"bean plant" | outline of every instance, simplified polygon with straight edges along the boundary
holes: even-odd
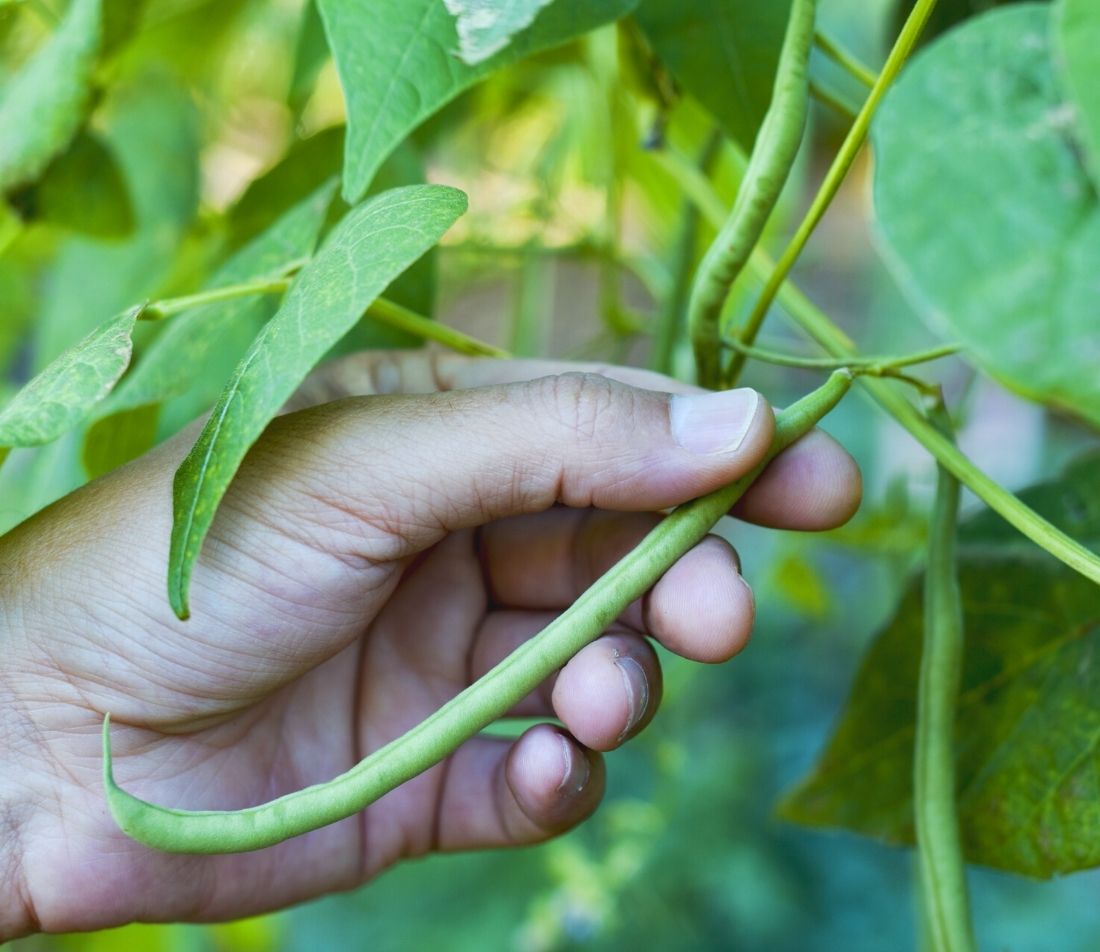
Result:
[[[553,253],[596,263],[600,283],[593,346],[605,357],[644,355],[651,368],[712,387],[731,387],[778,364],[825,380],[781,412],[767,460],[737,483],[676,509],[544,631],[422,723],[332,781],[240,811],[214,812],[146,802],[113,775],[109,712],[103,722],[104,801],[125,833],[154,849],[208,854],[260,849],[348,816],[433,765],[499,718],[604,629],[717,523],[772,459],[853,392],[867,399],[926,451],[937,475],[920,567],[856,675],[851,696],[817,765],[779,804],[781,816],[802,824],[845,828],[916,849],[921,934],[931,950],[974,949],[966,863],[1042,878],[1100,866],[1099,750],[1100,502],[1097,456],[1083,456],[1060,479],[1017,494],[992,479],[961,449],[955,433],[967,407],[953,380],[986,378],[1043,407],[1086,445],[1100,426],[1100,7],[1092,0],[1008,4],[971,16],[964,4],[900,3],[881,64],[862,63],[832,32],[826,4],[743,0],[306,0],[288,31],[294,51],[284,82],[281,146],[227,200],[195,212],[203,100],[247,108],[246,70],[233,71],[220,34],[234,18],[276,18],[275,4],[104,0],[0,3],[0,393],[0,531],[82,482],[116,469],[210,410],[176,477],[164,597],[181,620],[190,616],[189,578],[221,500],[249,449],[313,370],[334,355],[365,347],[428,345],[490,359],[538,353],[549,223],[578,161],[603,208]],[[566,130],[540,154],[533,236],[507,247],[482,241],[462,217],[488,200],[486,177],[467,173],[463,192],[432,167],[430,158],[490,109],[505,119],[532,95],[565,97],[579,75],[602,111],[599,130]],[[839,190],[868,153],[874,162],[870,217],[882,264],[926,329],[921,348],[869,354],[793,275]],[[519,261],[522,288],[511,340],[490,342],[436,319],[436,263],[459,248]],[[627,222],[629,208],[656,224],[640,252]],[[343,108],[318,119],[323,104],[338,79]],[[645,289],[646,305],[623,303],[626,278]],[[797,191],[807,174],[821,181],[804,202]],[[910,315],[875,313],[880,330]],[[81,275],[111,275],[86,294]],[[826,144],[824,172],[806,172]],[[976,512],[959,518],[964,489]],[[757,342],[766,322],[785,329]],[[575,155],[572,137],[597,144]]]

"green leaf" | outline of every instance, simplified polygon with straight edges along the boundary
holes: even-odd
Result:
[[[150,0],[103,0],[103,28],[102,55],[106,56],[115,52],[125,46],[141,29],[146,10]]]
[[[53,441],[85,419],[95,404],[106,396],[127,367],[132,353],[132,333],[136,319],[143,309],[143,304],[121,313],[94,330],[84,339],[63,353],[25,386],[0,412],[0,447],[22,447],[40,445]]]
[[[770,101],[778,60],[790,8],[790,0],[762,3],[757,0],[701,0],[692,4],[678,0],[644,0],[633,15],[658,56],[681,85],[716,117],[725,132],[747,149],[751,147]]]
[[[456,28],[459,40],[459,54],[464,62],[471,65],[481,62],[505,47],[513,35],[531,24],[541,9],[553,0],[444,0],[447,9],[456,19]]]
[[[204,306],[169,319],[159,335],[142,355],[133,370],[100,407],[98,418],[86,435],[83,452],[84,468],[94,477],[118,467],[152,447],[156,435],[157,405],[189,390],[200,392],[196,404],[200,407],[215,398],[223,380],[210,374],[210,366],[228,358],[235,362],[244,353],[271,306],[263,297],[240,297]],[[203,287],[213,289],[282,274],[289,263],[312,254],[336,186],[332,180],[276,221],[269,229],[228,260]]]
[[[443,186],[425,185],[390,190],[357,206],[335,228],[312,261],[299,274],[275,317],[263,329],[238,367],[187,459],[177,471],[173,490],[174,518],[169,561],[169,599],[178,616],[188,616],[187,592],[193,567],[218,505],[246,453],[278,411],[324,354],[353,326],[365,309],[393,279],[435,244],[466,208],[466,197],[461,191]]]
[[[960,572],[967,643],[956,728],[959,810],[965,854],[972,861],[1040,878],[1100,865],[1100,661],[1100,589],[1033,546],[1018,546],[1011,529],[999,519],[985,514],[969,524],[960,536]],[[907,591],[895,618],[866,654],[838,727],[815,769],[784,802],[780,812],[788,819],[815,826],[838,826],[896,843],[913,843],[912,762],[922,617],[920,580]],[[1091,455],[1072,467],[1061,480],[1030,489],[1021,495],[1036,511],[1100,551],[1100,456]]]
[[[462,91],[500,67],[541,50],[556,46],[628,13],[638,0],[604,0],[596,4],[583,0],[558,0],[542,11],[531,27],[516,35],[508,47],[492,57],[475,65],[466,65],[453,55],[459,44],[453,19],[439,0],[317,0],[345,95],[349,131],[345,157],[343,195],[351,203],[364,194],[383,159],[418,125]]]
[[[1062,0],[1053,7],[1055,56],[1061,78],[1074,108],[1075,122],[1089,161],[1094,183],[1100,188],[1100,5],[1094,0]]]
[[[135,216],[123,175],[110,149],[93,133],[86,131],[79,134],[71,146],[53,161],[34,190],[32,218],[38,221],[69,228],[87,235],[108,239],[122,238],[131,233],[135,226]]]
[[[307,0],[302,11],[294,58],[294,65],[287,96],[288,105],[293,115],[300,116],[312,93],[321,70],[328,58],[329,52],[321,18],[315,0]]]
[[[293,143],[282,158],[274,166],[252,181],[227,214],[229,247],[238,247],[266,230],[289,208],[306,198],[328,179],[340,173],[345,139],[343,126],[335,126]]]
[[[181,241],[195,214],[198,202],[198,120],[191,97],[179,84],[158,70],[142,70],[112,89],[97,114],[97,130],[120,165],[136,218],[136,230],[126,240],[106,242],[75,234],[62,242],[41,279],[40,304],[33,328],[32,354],[36,371],[104,321],[138,301],[159,296],[172,268],[179,268]],[[193,287],[198,278],[186,283]]]
[[[100,45],[101,25],[101,0],[74,0],[56,32],[0,93],[0,193],[33,180],[70,141],[82,123],[90,97],[92,75]]]
[[[1100,336],[1097,332],[1096,302],[1100,293],[1100,206],[1065,118],[1072,113],[1055,80],[1050,57],[1048,7],[1028,4],[994,10],[955,29],[915,58],[885,100],[872,130],[875,149],[875,206],[886,259],[927,323],[947,338],[962,340],[982,369],[1029,398],[1054,404],[1100,425]]]

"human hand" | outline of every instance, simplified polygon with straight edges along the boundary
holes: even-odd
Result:
[[[30,931],[92,929],[130,921],[211,920],[243,916],[358,884],[400,859],[432,851],[534,843],[569,828],[595,809],[603,788],[602,750],[613,749],[646,725],[660,698],[660,671],[647,634],[683,656],[713,663],[735,655],[749,635],[753,602],[731,547],[712,536],[679,561],[638,605],[516,710],[516,715],[560,717],[568,732],[542,724],[515,741],[481,737],[352,818],[254,854],[184,857],[151,851],[121,834],[106,810],[101,783],[99,723],[111,711],[118,781],[145,799],[190,809],[234,809],[329,779],[420,721],[546,624],[645,534],[663,509],[725,484],[752,468],[769,446],[771,410],[749,390],[713,397],[655,375],[609,367],[603,375],[544,376],[567,368],[539,362],[496,362],[414,355],[364,355],[336,364],[302,390],[303,403],[354,393],[374,393],[279,417],[249,455],[219,512],[192,580],[192,620],[177,622],[164,597],[172,474],[188,447],[189,433],[66,498],[0,540],[0,633],[6,653],[0,676],[0,724],[9,742],[0,754],[0,820],[8,832],[0,861],[0,939]],[[737,507],[737,516],[777,526],[815,530],[844,522],[859,500],[859,478],[851,459],[824,434],[814,432],[777,459]]]

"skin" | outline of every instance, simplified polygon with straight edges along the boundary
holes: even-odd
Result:
[[[297,405],[324,404],[279,418],[252,451],[219,512],[193,581],[193,619],[174,620],[163,595],[172,473],[195,434],[190,432],[59,502],[0,540],[0,637],[6,649],[0,682],[0,778],[0,935],[98,928],[134,921],[207,921],[244,916],[360,884],[399,860],[425,853],[535,843],[570,828],[595,810],[603,790],[602,751],[613,749],[648,724],[660,698],[660,671],[647,635],[688,658],[719,663],[741,650],[752,626],[752,597],[730,545],[710,536],[684,557],[605,634],[515,708],[514,714],[560,717],[566,729],[537,725],[516,741],[476,737],[443,762],[347,820],[255,853],[220,856],[165,855],[133,842],[117,829],[104,806],[98,728],[110,710],[118,781],[150,801],[196,809],[229,809],[256,803],[334,776],[425,717],[552,619],[657,521],[656,511],[708,492],[750,470],[771,442],[772,414],[759,400],[737,450],[691,453],[673,438],[667,392],[690,389],[653,374],[609,368],[582,376],[550,364],[388,355],[347,360],[304,386]],[[742,518],[791,528],[820,529],[845,521],[859,502],[859,474],[847,454],[816,432],[779,457],[737,506]],[[327,402],[351,393],[381,395]]]

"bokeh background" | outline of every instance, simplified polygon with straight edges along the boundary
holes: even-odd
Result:
[[[750,647],[730,665],[702,668],[667,656],[664,711],[642,737],[610,756],[606,803],[590,823],[551,844],[521,851],[434,858],[404,865],[359,890],[254,920],[211,926],[135,926],[89,936],[37,937],[13,944],[21,952],[56,949],[263,952],[286,949],[661,949],[877,950],[915,948],[913,855],[850,835],[806,830],[776,820],[773,804],[812,764],[840,710],[860,657],[919,563],[934,469],[908,437],[871,405],[853,398],[826,422],[861,462],[866,482],[865,506],[849,527],[819,537],[726,525],[757,595],[759,621]],[[412,145],[430,181],[458,185],[470,194],[471,208],[436,253],[434,287],[423,290],[438,319],[524,354],[652,364],[652,328],[669,284],[685,205],[683,177],[710,136],[710,119],[687,98],[668,111],[623,31],[611,28],[511,67],[457,99],[415,135]],[[302,56],[318,38],[302,0],[151,0],[140,35],[114,65],[95,126],[117,155],[133,205],[134,231],[125,239],[98,239],[48,227],[30,228],[0,256],[0,398],[106,317],[143,297],[192,292],[224,254],[256,230],[291,179],[252,184],[308,138],[312,171],[338,162],[342,99],[332,63]],[[869,352],[914,349],[931,342],[875,254],[865,156],[797,266],[794,278]],[[947,360],[932,370],[964,409],[963,445],[981,467],[1013,489],[1055,474],[1086,443],[1081,431]],[[977,868],[971,877],[981,947],[1026,952],[1072,952],[1100,947],[1100,873],[1038,883]],[[14,452],[0,475],[0,532],[84,481],[77,434],[45,449]],[[846,127],[842,109],[815,105],[808,142],[766,243],[776,251],[803,208]],[[823,0],[821,20],[867,63],[880,65],[898,19],[893,0]],[[0,4],[0,83],[41,41],[60,0]],[[812,373],[751,366],[746,380],[781,405],[815,385]],[[730,201],[743,159],[724,146],[708,170],[718,198]],[[855,87],[826,61],[814,58],[814,77],[842,101],[855,102]],[[184,398],[162,422],[166,432],[202,410],[201,400]],[[675,373],[690,375],[690,357],[681,345],[670,356]],[[382,342],[364,327],[342,349]],[[946,3],[943,20],[971,12],[967,3]],[[773,319],[768,339],[782,341],[790,332]],[[711,235],[704,215],[697,226],[701,240]]]

